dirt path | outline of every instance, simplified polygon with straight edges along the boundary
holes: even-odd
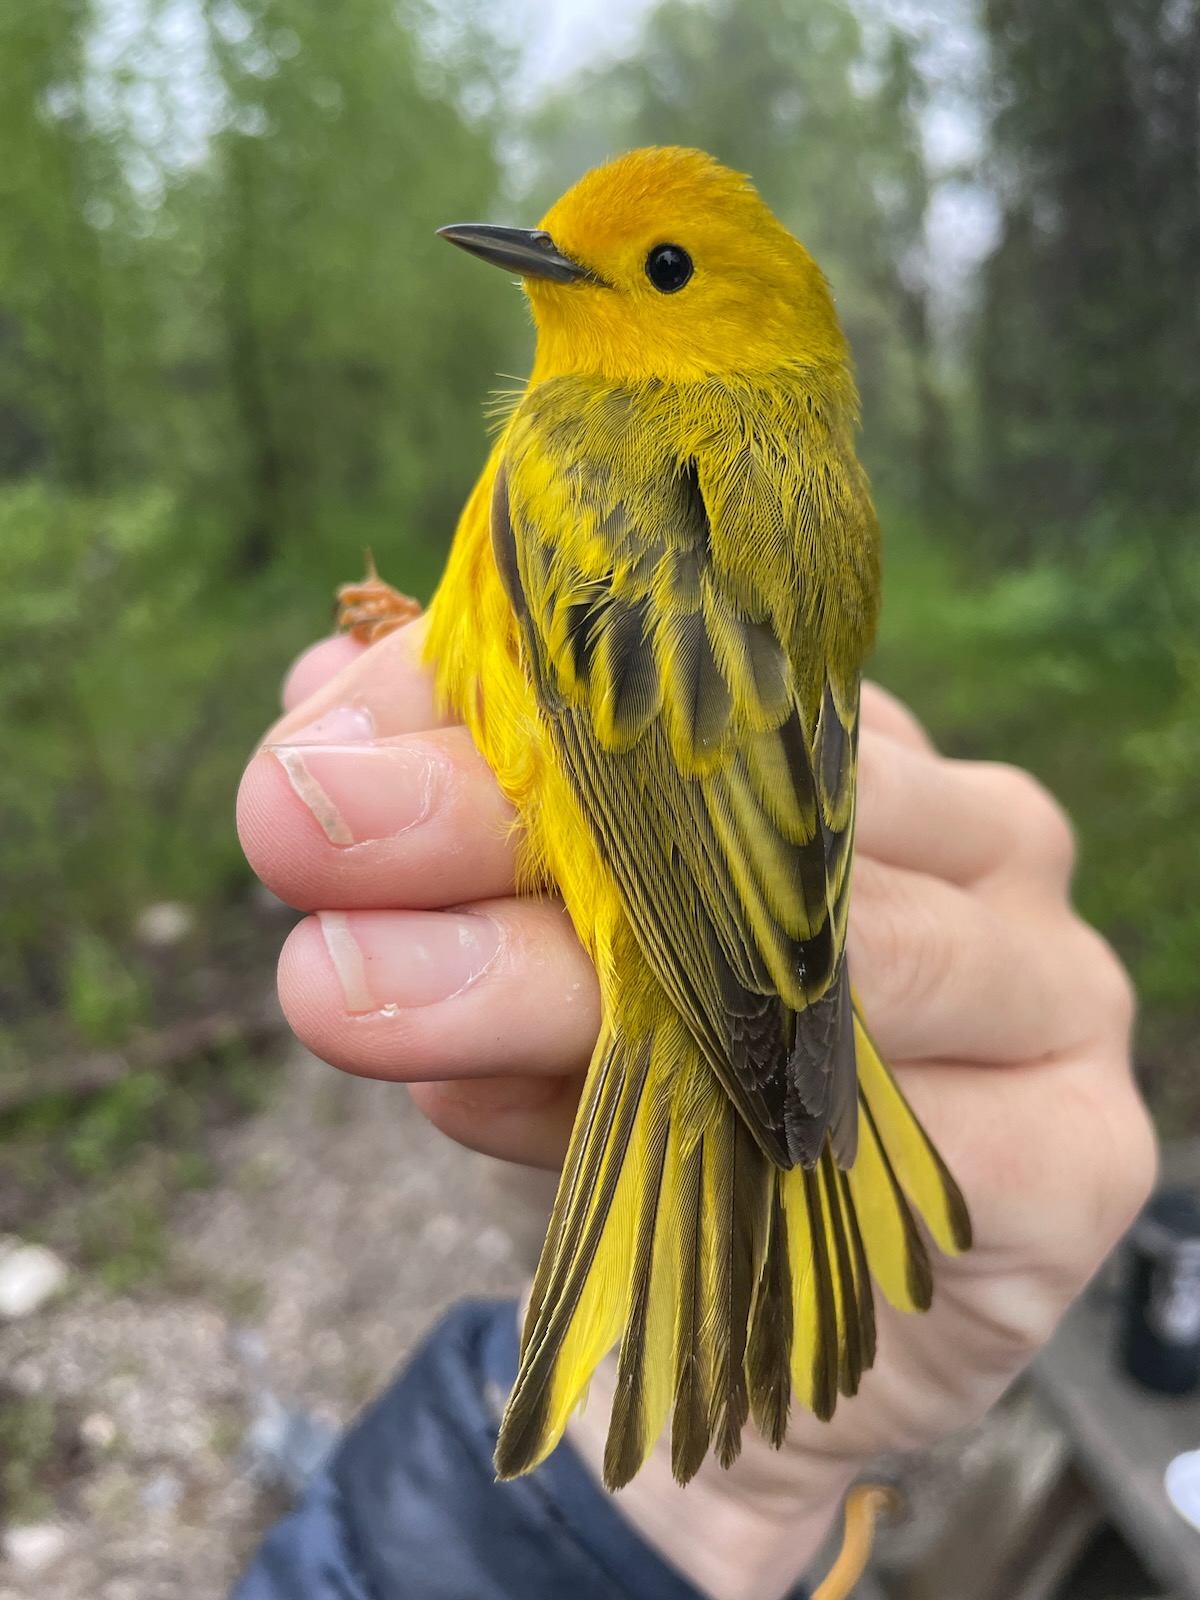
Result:
[[[378,1390],[443,1307],[464,1295],[513,1291],[541,1238],[541,1189],[514,1186],[505,1169],[455,1147],[429,1129],[400,1087],[346,1078],[296,1048],[279,1077],[268,1109],[228,1133],[217,1153],[218,1183],[186,1199],[172,1222],[172,1290],[117,1299],[80,1282],[60,1303],[0,1330],[0,1372],[62,1432],[62,1485],[50,1520],[66,1537],[61,1555],[34,1574],[0,1559],[0,1600],[218,1600],[279,1504],[247,1475],[246,1430],[255,1410],[254,1379],[244,1356],[247,1342],[263,1351],[272,1389],[334,1423],[345,1422]]]

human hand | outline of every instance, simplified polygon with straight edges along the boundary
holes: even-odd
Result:
[[[628,1517],[703,1589],[723,1597],[780,1595],[804,1567],[849,1480],[873,1455],[923,1446],[980,1415],[1048,1338],[1058,1318],[1133,1217],[1152,1183],[1155,1141],[1129,1069],[1130,987],[1113,954],[1069,909],[1072,839],[1064,817],[1031,778],[1006,767],[941,759],[906,709],[870,686],[863,696],[857,848],[849,949],[852,970],[873,1034],[969,1200],[977,1243],[964,1258],[938,1261],[935,1306],[924,1316],[899,1316],[880,1304],[879,1355],[860,1392],[825,1425],[796,1408],[784,1452],[775,1455],[748,1429],[743,1457],[728,1475],[711,1463],[685,1492],[675,1488],[660,1450],[619,1500]],[[599,1019],[596,980],[561,908],[552,902],[514,899],[511,816],[466,732],[436,717],[418,622],[365,651],[345,638],[320,644],[294,668],[285,696],[289,711],[248,767],[238,806],[243,842],[254,870],[286,901],[319,914],[293,931],[280,962],[280,999],[297,1034],[317,1053],[346,1070],[407,1082],[422,1111],[451,1138],[511,1160],[552,1167],[560,1161]],[[600,1460],[607,1410],[603,1369],[570,1436],[588,1459]]]

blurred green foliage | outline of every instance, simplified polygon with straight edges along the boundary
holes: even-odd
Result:
[[[231,825],[236,778],[290,656],[327,625],[332,585],[357,574],[366,544],[398,583],[427,596],[484,447],[486,391],[526,369],[530,342],[518,295],[433,239],[438,223],[484,215],[527,222],[586,165],[632,142],[695,142],[746,170],[829,271],[855,348],[864,402],[864,443],[887,533],[885,625],[878,666],[953,750],[1028,764],[1068,801],[1081,833],[1080,898],[1133,964],[1146,1005],[1146,1051],[1158,1072],[1195,1054],[1200,943],[1200,655],[1195,376],[1200,369],[1200,210],[1196,206],[1200,7],[1188,0],[962,0],[957,11],[824,0],[664,0],[648,9],[636,49],[534,96],[517,91],[524,58],[490,33],[489,11],[404,0],[207,0],[126,8],[85,0],[35,5],[0,4],[0,1006],[9,1047],[63,1016],[76,1046],[110,1046],[181,1004],[134,933],[146,905],[179,899],[201,916],[187,962],[221,968],[220,920],[236,914],[248,883]],[[970,282],[948,293],[928,223],[946,205],[990,214],[994,236]],[[75,1170],[97,1172],[156,1111],[129,1089],[70,1134]],[[100,1230],[129,1236],[121,1260],[150,1260],[156,1247],[132,1205]],[[966,127],[948,158],[932,134]]]
[[[1196,808],[1200,776],[1195,649],[1175,639],[1157,577],[1149,581],[1136,547],[1098,552],[1072,565],[1048,558],[983,581],[961,554],[938,543],[920,525],[900,523],[896,530],[903,556],[895,563],[877,672],[917,706],[949,747],[961,755],[1017,761],[1048,777],[1077,822],[1081,845],[1080,898],[1083,910],[1115,939],[1136,971],[1154,1021],[1173,1011],[1193,1019],[1196,1001]],[[1194,550],[1180,580],[1178,599],[1200,609],[1200,550]]]
[[[208,1187],[214,1180],[213,1150],[231,1123],[261,1108],[269,1092],[274,1064],[233,1045],[204,1053],[167,1071],[134,1072],[88,1098],[49,1093],[0,1115],[0,1212],[6,1229],[40,1240],[89,1269],[113,1291],[122,1292],[149,1278],[178,1280],[183,1269],[168,1254],[169,1223],[173,1207],[187,1192]]]

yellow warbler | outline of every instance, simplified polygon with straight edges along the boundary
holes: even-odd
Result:
[[[824,275],[743,178],[695,150],[640,149],[586,175],[533,230],[462,224],[441,230],[452,243],[521,275],[538,329],[534,370],[465,509],[432,611],[428,648],[443,701],[465,721],[523,822],[523,885],[560,892],[598,972],[604,1010],[527,1315],[518,1374],[495,1456],[501,1477],[528,1471],[555,1446],[598,1361],[619,1342],[619,1373],[604,1466],[610,1488],[629,1481],[670,1417],[674,1474],[689,1480],[711,1447],[728,1466],[749,1415],[772,1444],[782,1443],[792,1394],[825,1419],[874,1359],[873,1279],[894,1306],[917,1311],[931,1303],[931,1267],[915,1213],[944,1252],[966,1248],[970,1229],[961,1195],[877,1055],[851,995],[845,958],[860,676],[876,630],[878,527],[854,445],[858,406],[847,347]]]

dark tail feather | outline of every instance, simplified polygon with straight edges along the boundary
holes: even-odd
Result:
[[[863,1307],[852,1254],[849,1219],[845,1213],[839,1172],[834,1162],[831,1149],[827,1148],[819,1164],[824,1213],[829,1221],[829,1231],[832,1238],[831,1280],[837,1308],[839,1329],[837,1378],[839,1393],[849,1396],[856,1393],[867,1363],[868,1329],[864,1325]],[[870,1317],[870,1327],[873,1336],[873,1310]]]
[[[822,1213],[822,1200],[820,1179],[817,1171],[801,1171],[811,1255],[810,1268],[815,1306],[814,1327],[802,1331],[809,1333],[811,1340],[809,1355],[812,1364],[811,1387],[811,1408],[821,1420],[829,1420],[836,1406],[839,1366],[839,1336],[837,1298],[833,1281],[828,1238]]]
[[[703,1210],[705,1150],[703,1138],[698,1138],[680,1158],[679,1175],[677,1258],[679,1303],[675,1355],[675,1395],[672,1418],[672,1469],[677,1482],[687,1483],[701,1467],[711,1441],[709,1368],[701,1344],[703,1279],[701,1218]]]
[[[655,1119],[644,1156],[646,1167],[632,1268],[634,1289],[629,1319],[621,1342],[617,1382],[605,1452],[603,1472],[604,1483],[611,1491],[625,1486],[639,1470],[655,1430],[646,1412],[647,1352],[656,1237],[661,1209],[663,1180],[670,1126],[667,1115]],[[664,1248],[667,1241],[659,1239],[658,1248]]]
[[[711,1277],[706,1322],[713,1362],[711,1406],[712,1431],[717,1455],[723,1466],[729,1467],[740,1452],[742,1430],[749,1415],[746,1355],[751,1308],[767,1227],[768,1163],[732,1104],[728,1104],[725,1125],[712,1141],[714,1173],[713,1202],[706,1220]]]
[[[760,1432],[775,1448],[781,1448],[785,1437],[791,1397],[791,1357],[793,1320],[792,1288],[786,1217],[782,1201],[781,1176],[777,1171],[772,1178],[767,1244],[755,1297],[747,1354],[747,1372],[751,1413]]]
[[[847,1174],[836,1166],[834,1170],[853,1259],[853,1278],[857,1301],[862,1353],[859,1376],[874,1365],[877,1337],[874,1295],[860,1223],[854,1207]]]

